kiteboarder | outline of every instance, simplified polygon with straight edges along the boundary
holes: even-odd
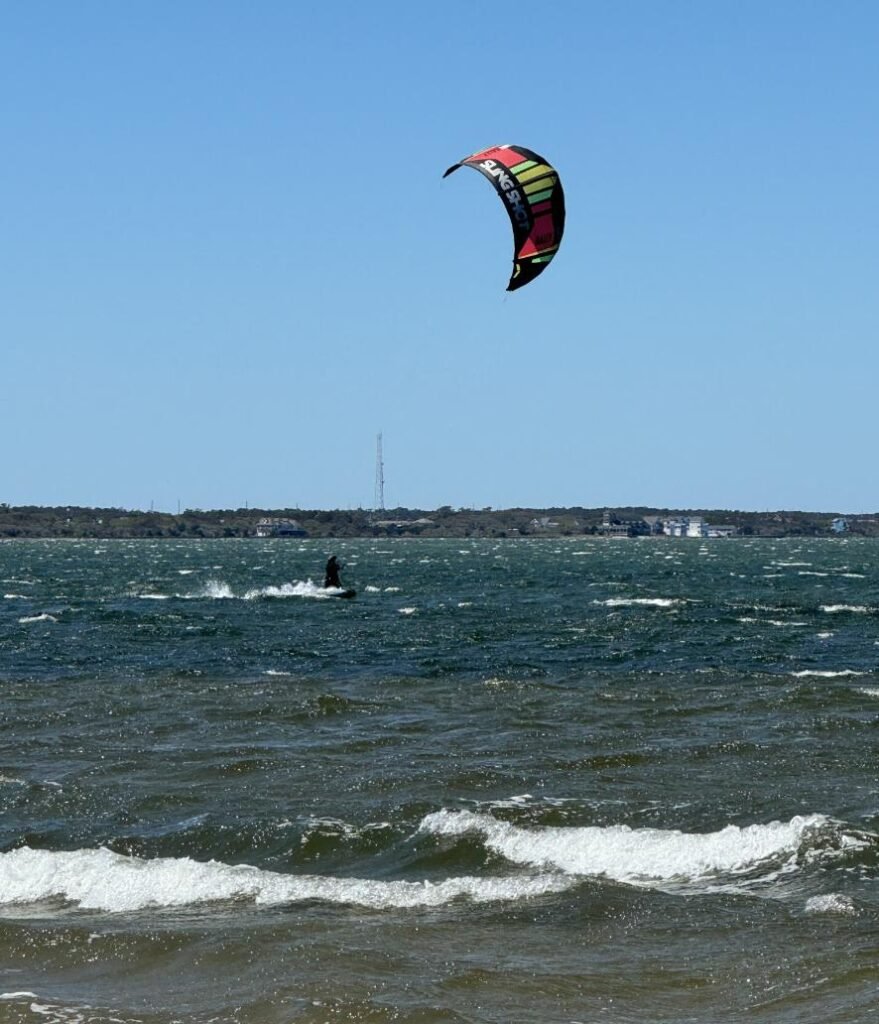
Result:
[[[341,566],[338,562],[337,558],[334,554],[329,559],[326,565],[325,574],[324,588],[336,588],[341,589],[342,585],[340,579],[339,574]]]

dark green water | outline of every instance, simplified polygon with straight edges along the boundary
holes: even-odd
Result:
[[[385,540],[338,543],[344,582],[359,589],[356,601],[327,600],[315,586],[329,550],[312,541],[5,542],[0,547],[0,1017],[3,1024],[213,1024],[515,1022],[862,1022],[876,1016],[879,995],[879,543],[859,540],[581,540],[486,542]]]

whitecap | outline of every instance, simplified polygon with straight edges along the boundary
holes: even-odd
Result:
[[[858,614],[866,614],[871,611],[867,606],[859,605],[837,604],[831,605],[821,605],[819,609],[823,612],[832,614],[836,613],[847,612]]]
[[[22,624],[29,624],[41,622],[48,622],[57,623],[58,619],[54,616],[48,613],[43,613],[31,616],[24,616],[19,618],[18,622]]]
[[[491,677],[484,680],[483,685],[488,687],[499,688],[504,688],[510,686],[515,686],[516,684],[514,680],[501,677]]]
[[[404,909],[444,905],[464,897],[476,903],[507,902],[563,891],[575,883],[554,873],[532,876],[452,877],[439,881],[391,881],[329,876],[281,874],[246,865],[230,865],[215,861],[200,862],[187,857],[144,859],[117,854],[105,848],[55,852],[24,847],[0,855],[0,905],[36,903],[59,898],[84,909],[118,913],[248,899],[258,905],[273,906],[313,901],[382,909]]]
[[[527,806],[534,801],[533,795],[529,793],[516,795],[503,799],[488,801],[483,805],[493,809],[512,809],[521,808]]]
[[[634,829],[627,826],[521,828],[486,814],[444,810],[425,816],[418,830],[440,837],[479,836],[488,849],[512,863],[574,875],[603,877],[631,884],[650,886],[693,883],[712,884],[720,874],[737,876],[755,872],[755,868],[769,864],[777,871],[782,864],[795,867],[799,850],[809,835],[830,824],[824,815],[796,816],[787,823],[777,822],[739,827],[731,824],[716,832],[702,834],[646,828]]]
[[[790,675],[797,678],[813,677],[824,678],[831,678],[855,676],[856,677],[867,675],[869,672],[847,669],[841,670],[804,670],[791,672]]]
[[[231,599],[235,596],[230,586],[225,582],[214,580],[208,580],[202,592],[191,596],[212,599]]]
[[[403,607],[398,609],[399,613],[403,615],[412,615],[416,613],[417,609],[414,607]]]
[[[609,598],[603,601],[598,600],[594,600],[592,604],[603,605],[609,607],[642,606],[650,606],[663,608],[672,607],[684,603],[684,599],[655,597],[656,598]]]
[[[811,914],[826,913],[832,914],[853,915],[857,914],[857,907],[851,898],[842,894],[830,893],[809,898],[805,905],[806,912]]]
[[[745,616],[737,618],[737,621],[741,623],[760,623],[778,628],[779,627],[791,628],[794,627],[804,627],[808,625],[806,622],[793,620],[769,619],[762,620],[758,618]]]

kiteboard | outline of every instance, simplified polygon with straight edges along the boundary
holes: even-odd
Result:
[[[357,590],[349,588],[348,589],[334,590],[326,596],[344,599],[352,599],[356,597]]]

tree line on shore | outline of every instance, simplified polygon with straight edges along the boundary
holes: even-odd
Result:
[[[507,538],[600,535],[609,523],[629,526],[632,536],[648,534],[651,520],[698,516],[713,524],[733,526],[739,536],[827,536],[840,513],[795,511],[681,510],[634,507],[613,509],[574,507],[570,508],[454,509],[449,505],[433,510],[399,508],[379,511],[365,510],[254,509],[216,510],[187,509],[178,513],[110,508],[15,506],[0,503],[0,538],[246,538],[283,531],[281,524],[296,524],[292,535],[312,538],[394,536]],[[879,516],[861,515],[845,517],[846,534],[859,536],[879,536]]]

